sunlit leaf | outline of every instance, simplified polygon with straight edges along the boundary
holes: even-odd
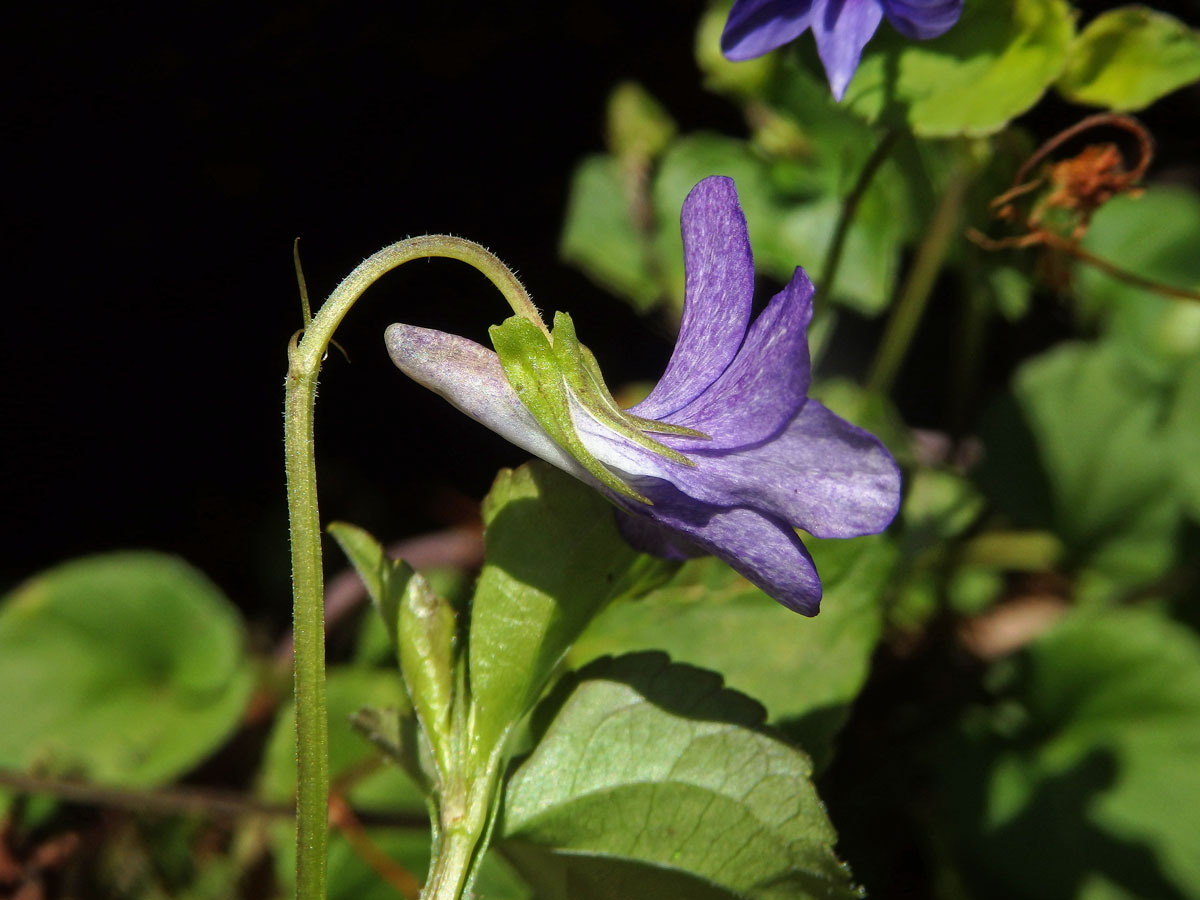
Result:
[[[1032,106],[1062,73],[1074,31],[1072,10],[1064,0],[967,0],[959,22],[941,37],[928,41],[911,41],[889,28],[881,28],[868,47],[843,102],[868,119],[907,123],[917,134],[925,137],[980,136],[995,133]]]
[[[566,474],[543,463],[530,463],[516,470],[502,470],[484,503],[486,558],[472,605],[469,644],[469,669],[476,733],[486,746],[497,740],[532,707],[571,643],[609,600],[635,587],[644,575],[663,569],[664,563],[634,552],[617,531],[612,507],[596,492]]]
[[[365,530],[346,522],[335,522],[328,525],[328,530],[338,543],[363,581],[375,609],[383,623],[393,647],[397,644],[397,627],[400,603],[413,572],[403,560],[391,560],[380,543]]]
[[[820,614],[811,620],[800,620],[716,559],[690,561],[670,583],[641,600],[613,605],[593,623],[573,649],[570,660],[577,664],[602,656],[634,650],[663,650],[674,660],[718,671],[730,687],[763,702],[773,723],[788,722],[788,730],[819,763],[828,760],[833,738],[866,677],[883,619],[882,595],[897,554],[886,538],[872,537],[846,541],[809,541],[825,591]]]
[[[615,157],[597,155],[583,160],[574,174],[560,248],[561,257],[582,270],[597,283],[627,300],[637,311],[646,311],[658,304],[663,294],[663,285],[653,269],[652,238],[640,230],[635,220],[633,184],[623,172],[620,160]]]
[[[833,854],[834,832],[810,782],[811,766],[806,756],[756,728],[762,710],[744,697],[723,688],[717,675],[670,663],[660,654],[638,654],[599,662],[582,673],[530,755],[508,781],[503,816],[504,850],[519,866],[556,882],[546,894],[551,897],[613,897],[613,880],[626,897],[854,898],[848,873]]]
[[[1149,105],[1161,97],[1200,78],[1200,33],[1168,15],[1138,4],[1107,11],[1096,17],[1075,39],[1070,49],[1067,67],[1056,87],[1068,100],[1123,111],[1135,111]]]

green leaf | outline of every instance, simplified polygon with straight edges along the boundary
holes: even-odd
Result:
[[[206,577],[179,559],[149,552],[123,552],[74,560],[41,573],[15,589],[0,605],[0,677],[9,687],[0,700],[0,765],[20,769],[37,768],[127,786],[155,786],[177,777],[208,756],[237,727],[253,685],[242,623],[234,607]]]
[[[854,898],[847,871],[832,852],[835,835],[810,781],[811,764],[805,755],[757,729],[762,710],[743,696],[722,688],[719,677],[691,667],[670,664],[662,654],[640,654],[598,662],[583,672],[530,755],[511,776],[506,792],[502,824],[507,856],[535,870],[550,852],[570,869],[571,896],[613,896],[602,882],[616,873],[628,898],[679,896],[766,898]],[[657,876],[643,879],[630,870],[637,864],[659,870]],[[709,884],[708,890],[677,892],[680,884],[695,886],[698,879]]]
[[[617,532],[612,507],[594,491],[564,473],[538,462],[500,472],[483,506],[487,555],[472,604],[468,667],[477,734],[487,747],[495,743],[531,708],[572,642],[607,602],[667,565],[634,552]]]
[[[617,158],[610,156],[591,156],[581,162],[572,178],[565,222],[559,251],[563,259],[581,269],[598,284],[629,301],[637,312],[647,312],[659,304],[664,288],[655,273],[651,239],[640,232],[634,220],[635,186]]]
[[[1168,407],[1168,392],[1133,365],[1119,347],[1107,343],[1095,345],[1067,344],[1028,362],[1017,372],[1014,384],[1015,406],[999,409],[983,430],[988,453],[979,478],[999,506],[1023,524],[1051,528],[1066,544],[1068,566],[1080,574],[1077,592],[1083,599],[1112,599],[1163,574],[1173,561],[1181,510],[1164,424]]]
[[[452,717],[456,704],[455,685],[461,683],[461,660],[459,655],[457,617],[449,601],[434,594],[421,576],[415,573],[408,581],[406,591],[400,601],[398,639],[400,669],[414,710],[432,749],[442,781],[455,765]]]
[[[1200,522],[1200,356],[1196,356],[1182,372],[1173,392],[1173,401],[1167,424],[1168,453],[1176,475],[1176,482],[1192,518]]]
[[[716,559],[691,560],[670,583],[639,601],[615,604],[598,617],[573,648],[569,660],[577,665],[605,655],[635,650],[663,650],[675,660],[719,671],[729,686],[764,703],[772,722],[781,723],[821,765],[832,754],[832,743],[868,673],[870,659],[879,637],[883,618],[882,594],[896,559],[895,548],[884,538],[879,536],[846,541],[807,541],[823,581],[824,595],[819,616],[802,621]]]
[[[635,162],[645,162],[661,154],[675,135],[676,125],[667,111],[640,83],[626,80],[614,88],[608,99],[607,118],[607,132],[609,148],[620,158],[630,158]]]
[[[908,555],[914,555],[928,548],[936,548],[944,542],[961,534],[974,524],[983,510],[984,499],[965,478],[952,471],[923,468],[913,472],[907,480],[904,502],[900,513],[904,528],[904,538]]]
[[[1150,186],[1141,197],[1120,196],[1099,209],[1082,243],[1086,250],[1129,273],[1171,286],[1200,290],[1200,253],[1196,253],[1196,235],[1200,233],[1200,195],[1181,187]],[[1167,296],[1120,281],[1080,261],[1074,265],[1073,282],[1079,305],[1087,317],[1098,320],[1112,337],[1128,346],[1143,368],[1170,379],[1178,365],[1200,354],[1200,303]]]
[[[1195,812],[1200,803],[1200,647],[1194,634],[1146,608],[1073,615],[1032,645],[1021,660],[1016,685],[1003,694],[1004,703],[981,715],[946,751],[941,796],[950,802],[951,822],[965,874],[980,898],[1015,896],[1051,900],[1121,896],[1180,898],[1200,895],[1200,857],[1195,852]]]
[[[1173,17],[1143,6],[1132,5],[1104,12],[1088,24],[1071,45],[1067,67],[1057,85],[1061,95],[1073,102],[1106,107],[1119,111],[1134,111],[1144,108],[1166,94],[1200,79],[1200,34]]]
[[[1003,129],[1012,119],[1029,109],[1063,72],[1074,31],[1072,9],[1064,0],[967,0],[960,21],[941,37],[928,41],[911,41],[889,27],[882,27],[868,46],[844,99],[844,105],[868,119],[906,123],[922,137],[985,136]]]
[[[363,581],[374,607],[384,623],[393,647],[397,646],[397,629],[400,605],[414,573],[405,561],[389,559],[382,545],[365,530],[346,522],[333,522],[326,529],[337,542]]]

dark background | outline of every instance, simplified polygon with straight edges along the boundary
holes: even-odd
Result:
[[[569,309],[587,343],[598,349],[611,381],[658,375],[670,344],[557,259],[557,243],[571,170],[582,155],[602,149],[604,98],[621,78],[640,79],[683,126],[742,133],[739,114],[703,89],[691,53],[700,0],[587,0],[555,4],[302,2],[286,5],[183,1],[169,4],[61,5],[5,14],[4,100],[3,327],[0,590],[52,563],[79,554],[123,547],[151,547],[181,553],[212,576],[252,616],[286,625],[290,609],[280,422],[286,343],[301,323],[291,259],[291,240],[298,235],[314,305],[365,256],[403,236],[445,231],[480,241],[517,269],[543,309]],[[403,378],[385,357],[381,332],[398,319],[485,339],[487,325],[508,315],[502,300],[476,272],[451,260],[407,265],[371,291],[337,334],[353,363],[330,356],[316,412],[323,519],[350,518],[389,540],[464,519],[499,467],[525,456]],[[1195,92],[1170,98],[1145,117],[1158,134],[1166,168],[1193,166],[1197,153]],[[1065,124],[1052,103],[1027,123],[1043,137]],[[1200,6],[1156,3],[1197,25]],[[1082,3],[1088,13],[1117,4]]]

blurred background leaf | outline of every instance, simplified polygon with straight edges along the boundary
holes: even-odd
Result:
[[[1083,249],[1132,274],[1164,285],[1200,291],[1200,254],[1197,250],[1197,236],[1200,232],[1200,195],[1184,187],[1151,185],[1140,196],[1120,195],[1104,205],[1096,214],[1082,242]],[[1123,282],[1084,262],[1073,265],[1073,292],[1085,321],[1099,324],[1105,333],[1129,348],[1131,361],[1166,381],[1176,377],[1180,367],[1200,354],[1200,303],[1173,297]]]
[[[843,101],[854,111],[873,121],[903,122],[923,137],[980,136],[995,133],[1034,104],[1063,71],[1074,30],[1072,8],[1062,0],[966,0],[960,21],[941,37],[925,42],[914,42],[883,26],[867,48]]]
[[[992,706],[969,717],[960,735],[943,748],[939,777],[950,816],[944,826],[963,878],[976,898],[1022,897],[1064,900],[1122,897],[1186,898],[1200,895],[1200,857],[1196,853],[1195,811],[1200,800],[1200,649],[1195,634],[1165,620],[1154,608],[1073,614],[1027,649],[1014,666],[1005,662],[993,674],[1007,677]]]
[[[1071,44],[1066,68],[1056,84],[1059,92],[1070,101],[1127,112],[1142,109],[1167,94],[1200,78],[1200,34],[1169,15],[1138,4],[1107,11],[1093,19]]]
[[[233,606],[205,576],[177,558],[149,552],[125,552],[73,560],[35,576],[5,597],[0,608],[0,682],[8,686],[0,698],[0,765],[39,773],[77,777],[106,784],[139,787],[162,785],[180,776],[213,752],[238,727],[253,681],[242,622]]]
[[[1049,528],[1065,542],[1067,567],[1077,575],[1076,593],[1080,600],[1114,600],[1165,575],[1176,558],[1182,503],[1178,472],[1172,464],[1171,433],[1167,426],[1174,391],[1150,378],[1112,341],[1093,344],[1064,344],[1021,365],[1014,379],[1012,398],[999,404],[982,431],[987,454],[978,478],[998,508],[1023,526]]]

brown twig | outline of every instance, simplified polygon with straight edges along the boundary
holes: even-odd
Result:
[[[1200,291],[1184,288],[1155,281],[1125,270],[1071,242],[1051,233],[1044,241],[1045,245],[1060,252],[1068,254],[1116,279],[1123,281],[1131,285],[1156,293],[1181,299],[1200,302]]]
[[[1030,182],[1024,180],[1032,168],[1069,140],[1086,131],[1101,127],[1116,127],[1129,131],[1137,138],[1139,149],[1138,163],[1127,173],[1129,182],[1140,180],[1146,172],[1153,157],[1153,140],[1148,130],[1132,117],[1109,113],[1102,113],[1088,117],[1060,132],[1046,141],[1023,163],[1014,176],[1012,188],[992,201],[992,206],[998,206],[1035,189],[1044,179],[1040,178]]]
[[[332,791],[329,800],[330,824],[340,831],[356,854],[382,878],[408,900],[418,900],[421,892],[421,884],[411,872],[387,855],[369,836],[358,817],[338,791]]]
[[[169,814],[197,814],[217,818],[235,818],[245,816],[258,816],[272,818],[289,818],[295,815],[294,805],[286,803],[266,803],[239,793],[207,789],[170,787],[148,790],[102,786],[76,781],[36,776],[0,769],[0,786],[19,793],[50,795],[72,803],[142,812]],[[360,821],[366,824],[407,828],[425,828],[429,823],[424,815],[393,813],[356,813]]]
[[[1013,221],[1018,216],[1013,202],[1051,184],[1053,191],[1033,206],[1025,221],[1026,233],[998,239],[991,238],[974,228],[967,228],[966,236],[983,249],[991,251],[1037,247],[1070,256],[1128,284],[1165,296],[1200,302],[1200,291],[1165,284],[1128,271],[1082,248],[1079,242],[1085,233],[1095,212],[1112,197],[1136,190],[1136,184],[1145,174],[1153,157],[1153,140],[1148,130],[1135,119],[1121,115],[1105,113],[1087,117],[1044,142],[1019,168],[1009,189],[992,200],[990,204],[999,219]],[[1100,127],[1120,128],[1134,135],[1138,143],[1138,156],[1132,168],[1121,168],[1121,155],[1113,145],[1090,145],[1076,156],[1049,167],[1036,177],[1029,179],[1030,172],[1063,144],[1082,133]],[[1052,210],[1074,216],[1074,226],[1068,237],[1043,225],[1046,213]]]

